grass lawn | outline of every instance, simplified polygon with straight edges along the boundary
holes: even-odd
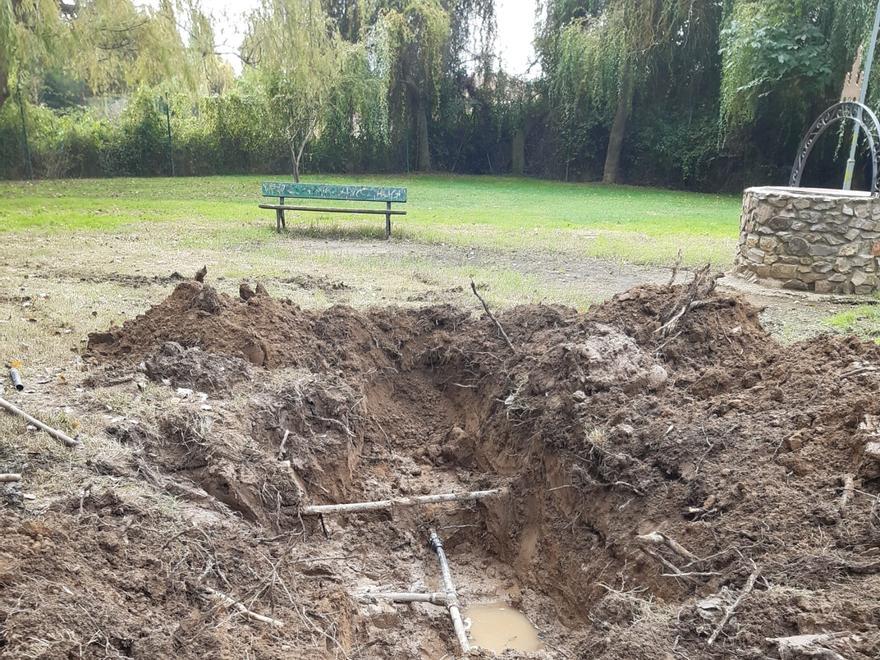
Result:
[[[855,334],[867,339],[880,343],[880,305],[873,304],[871,305],[861,305],[845,310],[826,319],[825,323],[830,329],[847,334]]]
[[[333,176],[307,177],[307,181],[351,182],[408,187],[407,217],[396,222],[395,237],[422,243],[568,252],[575,256],[594,256],[627,263],[671,264],[680,248],[684,264],[693,265],[708,261],[723,267],[731,262],[737,237],[740,202],[739,197],[688,193],[647,188],[577,184],[502,177],[389,175],[346,177]],[[274,221],[272,212],[258,209],[260,180],[284,180],[277,176],[232,176],[228,177],[81,180],[0,183],[0,231],[33,230],[37,233],[60,230],[122,231],[145,221],[176,221],[185,240],[195,248],[205,244],[216,246],[267,240]],[[287,222],[292,232],[317,237],[380,237],[381,217],[350,219],[309,213]]]
[[[175,271],[188,276],[207,264],[211,283],[221,290],[236,296],[240,280],[263,281],[272,293],[306,306],[452,303],[480,309],[467,284],[473,276],[490,305],[502,307],[522,303],[555,302],[582,309],[636,283],[668,278],[668,270],[632,264],[672,265],[680,248],[685,265],[711,261],[723,268],[731,262],[738,233],[739,198],[642,188],[573,184],[522,178],[438,176],[308,177],[313,180],[407,186],[407,217],[397,220],[391,242],[382,240],[384,220],[382,216],[324,217],[311,213],[288,217],[288,233],[280,236],[274,232],[274,212],[258,209],[260,181],[285,178],[266,176],[37,181],[0,183],[0,307],[0,353],[54,364],[77,352],[86,333],[129,319],[171,292],[168,276]]]
[[[235,296],[241,280],[262,281],[272,293],[307,307],[448,303],[481,311],[468,286],[473,277],[491,307],[544,302],[566,304],[582,310],[636,284],[668,281],[670,267],[680,249],[686,266],[710,262],[721,269],[731,265],[737,238],[740,201],[737,197],[499,177],[433,176],[320,177],[326,181],[400,185],[408,187],[407,217],[397,220],[391,242],[382,240],[384,217],[289,216],[287,234],[275,234],[273,212],[258,209],[260,180],[277,177],[231,177],[0,182],[0,353],[43,363],[47,369],[79,351],[86,333],[128,320],[168,294],[175,283],[168,278],[174,271],[189,277],[204,264],[209,268],[209,281],[220,290]],[[878,324],[877,307],[847,312],[847,317],[820,324],[829,311],[811,311],[809,324],[801,316],[784,313],[775,322],[781,336],[791,327],[799,337],[807,325],[871,334]]]

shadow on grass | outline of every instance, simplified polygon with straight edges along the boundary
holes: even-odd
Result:
[[[288,219],[285,234],[295,238],[302,238],[336,240],[384,240],[384,220],[374,225],[363,223],[346,223],[335,221],[311,222],[292,222]],[[396,235],[392,226],[392,238]]]

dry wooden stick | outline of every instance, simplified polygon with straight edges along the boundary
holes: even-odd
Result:
[[[675,307],[662,318],[665,322],[654,332],[662,337],[667,337],[673,333],[685,315],[693,309],[709,304],[704,300],[700,300],[696,298],[708,296],[715,288],[718,276],[710,276],[709,271],[712,265],[708,264],[696,272],[685,293],[675,302]],[[682,305],[679,310],[678,305]]]
[[[672,286],[674,283],[680,266],[682,261],[682,250],[683,249],[679,248],[677,254],[675,262],[673,264],[671,271],[671,276],[669,282],[669,286]]]
[[[42,430],[68,447],[73,448],[78,448],[83,445],[79,440],[72,438],[61,431],[53,428],[47,425],[28,414],[13,404],[0,397],[0,406],[9,412],[22,418],[31,424]]]
[[[21,474],[17,473],[0,473],[0,483],[4,483],[17,482],[21,480]]]
[[[649,548],[641,547],[642,552],[656,560],[672,572],[668,574],[662,574],[660,575],[675,577],[694,584],[699,584],[693,577],[682,572],[678,567],[658,553]]]
[[[648,534],[637,536],[637,541],[644,544],[658,546],[665,546],[671,549],[675,553],[693,563],[701,561],[701,559],[689,551],[676,541],[670,537],[658,531],[655,531]]]
[[[744,587],[736,599],[731,605],[726,607],[721,620],[716,628],[706,643],[711,646],[714,643],[724,627],[735,612],[736,609],[743,600],[753,589],[757,578],[759,574],[758,570],[753,561],[753,571],[749,577]]]
[[[448,502],[475,500],[505,493],[506,489],[493,489],[491,490],[441,494],[387,499],[377,501],[322,505],[311,505],[302,507],[302,514],[307,515],[314,515],[338,513],[351,513],[387,509],[395,507],[406,507]]]
[[[500,332],[509,347],[514,354],[516,354],[517,350],[514,346],[500,323],[491,312],[486,302],[480,295],[477,290],[474,280],[471,278],[470,283],[472,291],[481,303],[486,314],[494,323]]]
[[[840,373],[840,378],[846,378],[851,377],[865,373],[880,371],[880,367],[875,366],[871,365],[859,365],[861,366],[856,366],[846,371]]]
[[[840,498],[838,510],[841,517],[845,516],[845,510],[854,491],[854,478],[852,474],[847,474],[842,477],[843,491]]]
[[[285,429],[278,453],[278,460],[280,461],[284,459],[286,449],[286,445],[290,432],[288,429]]]
[[[278,627],[285,626],[282,621],[256,613],[250,610],[241,602],[221,592],[206,586],[202,586],[205,594],[214,598],[226,606],[231,607],[243,614],[249,619]]]

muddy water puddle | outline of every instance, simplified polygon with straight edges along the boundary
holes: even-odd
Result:
[[[471,621],[469,635],[471,642],[475,645],[488,650],[499,652],[509,649],[525,652],[538,651],[544,648],[536,629],[524,614],[502,602],[494,602],[467,607],[463,614]]]

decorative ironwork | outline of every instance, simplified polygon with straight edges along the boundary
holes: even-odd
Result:
[[[801,142],[796,160],[792,169],[790,180],[790,186],[799,188],[805,165],[816,142],[829,126],[838,122],[850,120],[863,130],[867,139],[871,157],[872,174],[871,179],[871,191],[875,194],[880,194],[878,186],[878,172],[880,168],[877,147],[880,142],[880,122],[872,110],[865,105],[855,101],[844,101],[832,106],[822,113],[813,124]]]

